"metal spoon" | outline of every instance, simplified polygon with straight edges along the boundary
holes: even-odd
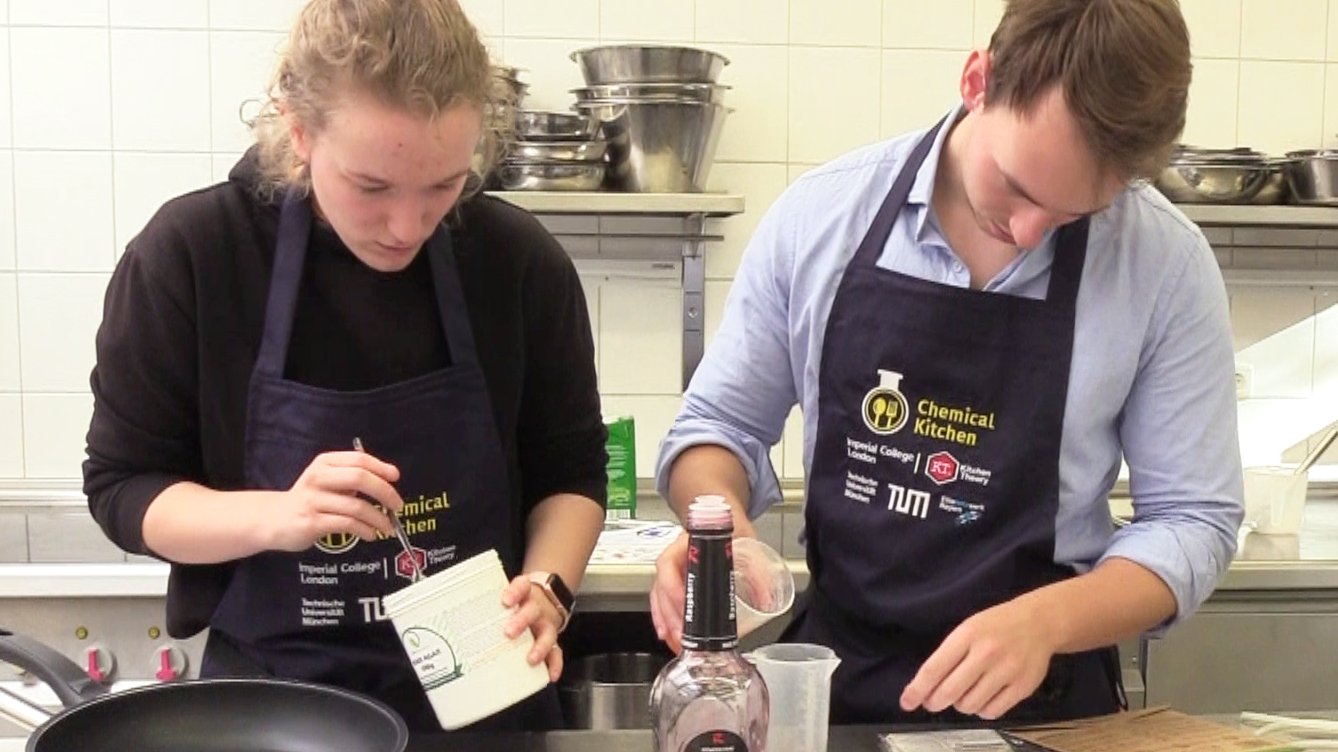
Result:
[[[411,582],[417,582],[425,576],[423,571],[413,550],[399,516],[382,506],[382,508],[391,520],[396,537],[408,557],[412,570]],[[360,453],[366,451],[359,437],[353,437],[353,448]]]

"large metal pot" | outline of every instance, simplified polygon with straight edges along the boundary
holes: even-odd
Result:
[[[649,728],[652,722],[649,713],[649,693],[657,675],[670,658],[663,655],[641,652],[600,653],[580,658],[567,668],[558,690],[565,721],[570,728],[603,730]]]
[[[214,752],[229,750],[276,752],[309,752],[313,750],[339,750],[343,752],[403,752],[409,740],[406,724],[396,712],[376,700],[341,689],[294,681],[271,679],[211,679],[158,684],[112,693],[90,680],[78,666],[50,647],[28,637],[0,630],[0,659],[33,673],[48,684],[67,708],[35,728],[26,745],[27,752]],[[10,697],[31,710],[35,708],[16,697]]]
[[[1330,206],[1338,205],[1338,150],[1304,150],[1288,152],[1282,167],[1292,190],[1293,202],[1300,204]]]

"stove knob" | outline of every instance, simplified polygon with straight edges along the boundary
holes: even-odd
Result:
[[[108,684],[115,669],[115,658],[112,652],[98,644],[92,644],[85,649],[85,657],[86,673],[92,681],[101,684]]]
[[[186,653],[174,644],[169,644],[158,647],[155,654],[157,664],[154,676],[160,681],[164,682],[177,680],[185,677],[188,665],[188,659]]]

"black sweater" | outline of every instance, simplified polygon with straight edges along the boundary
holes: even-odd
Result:
[[[154,555],[144,544],[141,525],[150,502],[167,487],[185,479],[219,490],[242,489],[247,388],[260,343],[278,223],[279,201],[265,202],[255,197],[255,162],[249,154],[233,170],[227,182],[170,200],[129,245],[108,286],[91,383],[95,401],[83,485],[93,515],[113,542],[129,552]],[[523,552],[524,518],[540,500],[557,493],[575,493],[603,504],[606,498],[605,451],[589,318],[581,285],[568,255],[530,214],[507,203],[482,195],[463,201],[451,222],[453,245],[474,337],[507,463],[517,550]],[[287,378],[314,386],[346,390],[369,389],[437,370],[450,362],[425,253],[399,273],[380,273],[360,263],[327,225],[313,224],[287,364]],[[229,565],[173,566],[168,596],[168,631],[182,637],[204,628],[228,579]],[[506,562],[513,575],[520,562]]]

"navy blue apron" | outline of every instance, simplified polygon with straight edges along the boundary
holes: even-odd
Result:
[[[1074,575],[1073,569],[1054,563],[1060,442],[1071,363],[1076,299],[1086,253],[1087,220],[1061,227],[1046,300],[1037,300],[948,286],[883,269],[876,265],[941,123],[914,148],[841,279],[826,329],[819,386],[818,426],[805,510],[808,564],[812,574],[808,605],[782,639],[829,644],[843,660],[833,676],[832,723],[974,721],[953,711],[902,713],[897,702],[904,688],[949,632],[967,617],[1017,595]],[[1113,649],[1055,658],[1044,685],[1007,717],[1014,720],[1065,718],[1112,712],[1119,707]]]
[[[312,387],[283,378],[312,221],[310,202],[290,193],[283,203],[261,347],[250,381],[244,467],[247,488],[288,490],[318,453],[350,449],[358,436],[368,452],[397,466],[402,476],[396,486],[406,504],[401,518],[416,556],[430,574],[495,547],[511,576],[519,571],[521,552],[514,550],[508,478],[485,380],[478,361],[448,232],[440,226],[425,245],[451,361],[447,368],[380,388],[348,392]],[[412,731],[441,731],[431,707],[380,604],[380,597],[410,584],[409,561],[394,536],[366,542],[352,535],[328,536],[301,553],[266,552],[239,561],[212,620],[201,676],[270,675],[343,687],[382,699],[402,714]],[[502,730],[545,729],[561,725],[555,691],[551,688],[472,727]]]

